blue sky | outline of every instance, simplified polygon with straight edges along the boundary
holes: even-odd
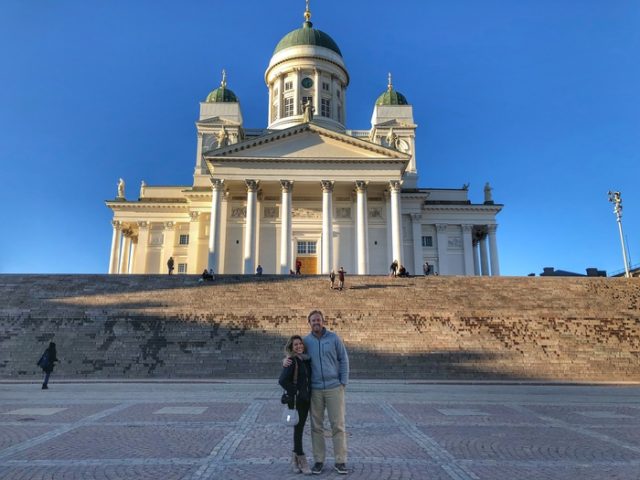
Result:
[[[394,86],[412,102],[418,128],[417,153],[421,187],[457,188],[468,182],[472,201],[481,203],[483,183],[490,181],[496,201],[506,205],[499,217],[498,239],[502,274],[525,275],[548,266],[582,272],[590,265],[611,271],[623,268],[617,226],[606,193],[611,188],[622,191],[624,206],[623,222],[633,263],[640,263],[640,61],[640,2],[627,0],[463,0],[363,1],[311,0],[314,26],[330,34],[341,47],[351,78],[347,99],[347,128],[368,128],[375,98],[385,90],[387,71],[393,72]],[[133,198],[142,179],[151,185],[190,184],[195,160],[195,123],[200,102],[219,83],[222,67],[227,69],[229,86],[240,97],[246,127],[265,127],[268,96],[263,75],[277,40],[301,24],[304,0],[172,1],[2,0],[0,23],[0,163],[2,167],[0,272],[46,272],[99,273],[107,271],[111,238],[111,216],[103,200],[115,197],[117,178],[126,179],[128,196]]]

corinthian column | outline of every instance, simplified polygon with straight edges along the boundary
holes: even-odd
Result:
[[[465,275],[471,276],[475,274],[474,267],[474,254],[472,234],[473,230],[473,225],[462,225],[463,239],[464,265],[465,264],[464,270]]]
[[[208,249],[208,268],[218,273],[220,253],[220,230],[221,210],[220,206],[221,200],[221,193],[224,185],[224,181],[220,179],[211,179],[212,187],[212,196],[210,222]]]
[[[245,181],[247,188],[247,194],[245,228],[243,270],[243,274],[251,274],[255,273],[255,257],[256,235],[256,218],[257,196],[258,182],[255,180],[247,179]]]
[[[123,230],[123,239],[122,252],[120,260],[119,273],[124,274],[130,273],[128,269],[129,265],[130,256],[130,252],[132,240],[131,231],[129,230]]]
[[[422,214],[411,214],[413,243],[414,263],[413,270],[415,275],[419,275],[423,270],[423,258],[422,235]]]
[[[487,276],[490,274],[489,271],[488,257],[487,248],[487,237],[484,233],[480,239],[479,238],[480,248],[481,272],[481,276]]]
[[[141,274],[148,273],[146,270],[146,261],[148,248],[149,234],[149,224],[145,221],[138,221],[138,242],[136,250],[136,257],[134,263],[134,273]]]
[[[400,194],[402,182],[397,180],[391,180],[390,183],[391,220],[392,240],[392,251],[393,259],[398,261],[399,264],[403,264],[402,245],[402,235]]]
[[[200,225],[199,212],[195,211],[191,211],[190,214],[189,232],[187,269],[188,267],[188,273],[195,274],[200,273],[199,268],[198,256],[200,244],[199,241]]]
[[[333,249],[332,246],[333,238],[332,222],[333,224],[332,213],[332,194],[334,185],[334,181],[322,180],[321,182],[323,193],[323,207],[322,230],[322,274],[328,274],[333,266]]]
[[[491,270],[491,276],[500,276],[499,261],[496,235],[497,225],[488,225],[488,234],[490,254]]]
[[[356,217],[357,226],[356,230],[357,236],[357,273],[360,275],[368,274],[369,259],[368,252],[368,239],[367,216],[367,182],[363,181],[356,181],[357,203],[357,219]]]
[[[118,273],[118,263],[120,251],[121,239],[121,233],[122,225],[120,221],[116,221],[112,221],[113,230],[111,250],[110,254],[109,269],[109,273],[112,274]]]
[[[291,208],[291,197],[293,185],[293,182],[288,180],[281,180],[280,182],[282,187],[281,198],[281,227],[280,250],[280,274],[289,274],[291,267],[291,248],[292,226],[291,219],[292,215]]]

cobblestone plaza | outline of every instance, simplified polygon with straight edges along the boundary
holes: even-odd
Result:
[[[595,386],[365,382],[353,382],[347,389],[347,425],[351,479],[581,479],[640,479],[640,389],[636,386]],[[1,479],[203,479],[300,478],[287,469],[292,442],[290,430],[280,424],[279,390],[274,381],[231,381],[188,383],[52,383],[50,391],[42,391],[36,383],[0,383],[0,475]],[[332,470],[331,446],[328,441],[329,455],[322,478],[338,478]],[[308,428],[304,438],[306,455],[312,460]]]

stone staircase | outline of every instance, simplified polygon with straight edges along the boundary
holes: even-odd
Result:
[[[218,276],[214,282],[198,283],[198,277],[178,275],[0,275],[0,379],[32,379],[42,375],[35,363],[50,340],[56,342],[61,362],[54,373],[57,378],[107,379],[184,378],[277,378],[285,342],[292,333],[307,334],[306,314],[317,307],[325,313],[329,328],[342,335],[350,355],[352,378],[383,379],[440,379],[640,382],[640,279],[608,278],[516,277],[422,277],[404,279],[375,276],[347,276],[347,290],[333,291],[324,277]]]

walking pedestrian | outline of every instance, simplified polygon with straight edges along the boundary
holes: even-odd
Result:
[[[174,268],[174,260],[172,256],[167,260],[168,274],[171,275],[172,275]]]
[[[330,285],[330,289],[334,289],[335,285],[335,281],[336,275],[334,270],[331,270],[330,274],[329,275]]]
[[[343,291],[345,279],[345,273],[346,273],[342,266],[341,266],[339,270],[338,271],[338,281],[339,279],[338,285],[338,289]]]
[[[41,356],[37,364],[43,371],[45,375],[44,380],[42,385],[42,389],[48,389],[48,384],[50,376],[53,371],[55,362],[59,361],[57,357],[56,345],[54,342],[50,342],[48,347]]]

